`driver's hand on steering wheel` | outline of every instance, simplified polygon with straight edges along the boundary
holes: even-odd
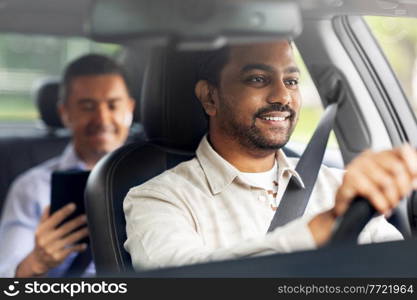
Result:
[[[393,208],[397,206],[401,199],[417,187],[417,153],[410,145],[406,144],[403,146],[389,150],[377,152],[370,150],[365,151],[356,158],[347,166],[343,181],[336,194],[335,206],[330,210],[318,215],[310,221],[309,226],[313,236],[317,244],[321,245],[327,241],[330,236],[332,227],[336,218],[345,213],[351,202],[356,196],[361,196],[369,200],[369,201],[379,213],[386,215],[390,215]]]

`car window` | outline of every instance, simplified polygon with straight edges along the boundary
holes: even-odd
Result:
[[[417,24],[417,19],[412,18],[396,17],[367,16],[365,19],[367,23],[379,44],[392,68],[396,76],[415,113],[417,112]]]
[[[8,34],[0,34],[0,134],[5,135],[12,127],[14,133],[18,128],[33,127],[37,125],[38,118],[38,114],[33,101],[33,93],[34,89],[40,80],[50,77],[59,77],[67,63],[80,55],[92,52],[113,55],[121,48],[117,45],[96,43],[86,39],[78,38],[59,37],[36,35]]]
[[[300,118],[291,138],[290,146],[299,148],[295,150],[302,150],[311,137],[320,120],[323,109],[319,94],[298,49],[294,46],[295,59],[300,70],[300,89],[302,97],[302,105],[300,113]],[[338,145],[334,134],[332,131],[328,145],[329,150],[334,151],[340,154]]]

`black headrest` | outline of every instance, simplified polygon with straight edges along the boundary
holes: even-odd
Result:
[[[45,125],[51,128],[63,128],[64,126],[59,116],[57,108],[57,104],[59,96],[59,85],[60,81],[57,79],[46,79],[39,83],[35,91],[35,102],[37,106],[40,116]]]
[[[152,142],[164,146],[184,151],[195,151],[200,140],[207,130],[207,120],[201,105],[194,93],[194,87],[197,77],[198,66],[196,61],[197,53],[188,51],[177,51],[165,48],[156,48],[152,53],[144,78],[141,101],[141,120],[148,138]]]

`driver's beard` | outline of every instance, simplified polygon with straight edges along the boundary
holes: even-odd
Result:
[[[229,136],[236,140],[243,146],[248,148],[252,150],[277,150],[285,146],[289,139],[291,130],[288,131],[284,138],[277,141],[272,140],[265,137],[259,129],[254,122],[249,127],[238,123],[230,120],[229,124],[225,129]]]
[[[280,139],[278,142],[274,140],[269,139],[263,135],[261,131],[255,124],[256,119],[254,117],[252,124],[249,126],[247,126],[238,121],[232,109],[227,105],[225,103],[224,99],[220,99],[221,103],[223,103],[223,115],[220,119],[220,127],[227,135],[240,144],[244,147],[253,150],[277,150],[285,146],[289,139],[291,135],[294,128],[293,123],[287,132],[284,138]]]

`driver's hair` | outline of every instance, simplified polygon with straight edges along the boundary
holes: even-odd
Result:
[[[197,82],[201,80],[205,80],[209,82],[212,86],[218,87],[220,82],[220,74],[224,67],[227,63],[229,59],[230,51],[230,46],[226,46],[216,50],[206,51],[202,51],[199,56],[198,59],[199,62],[197,74]]]
[[[205,80],[215,87],[219,87],[220,81],[220,75],[222,70],[229,60],[230,54],[230,46],[225,46],[216,50],[202,51],[199,55],[198,59],[197,82],[200,80]],[[290,45],[292,48],[292,40],[287,40]]]

